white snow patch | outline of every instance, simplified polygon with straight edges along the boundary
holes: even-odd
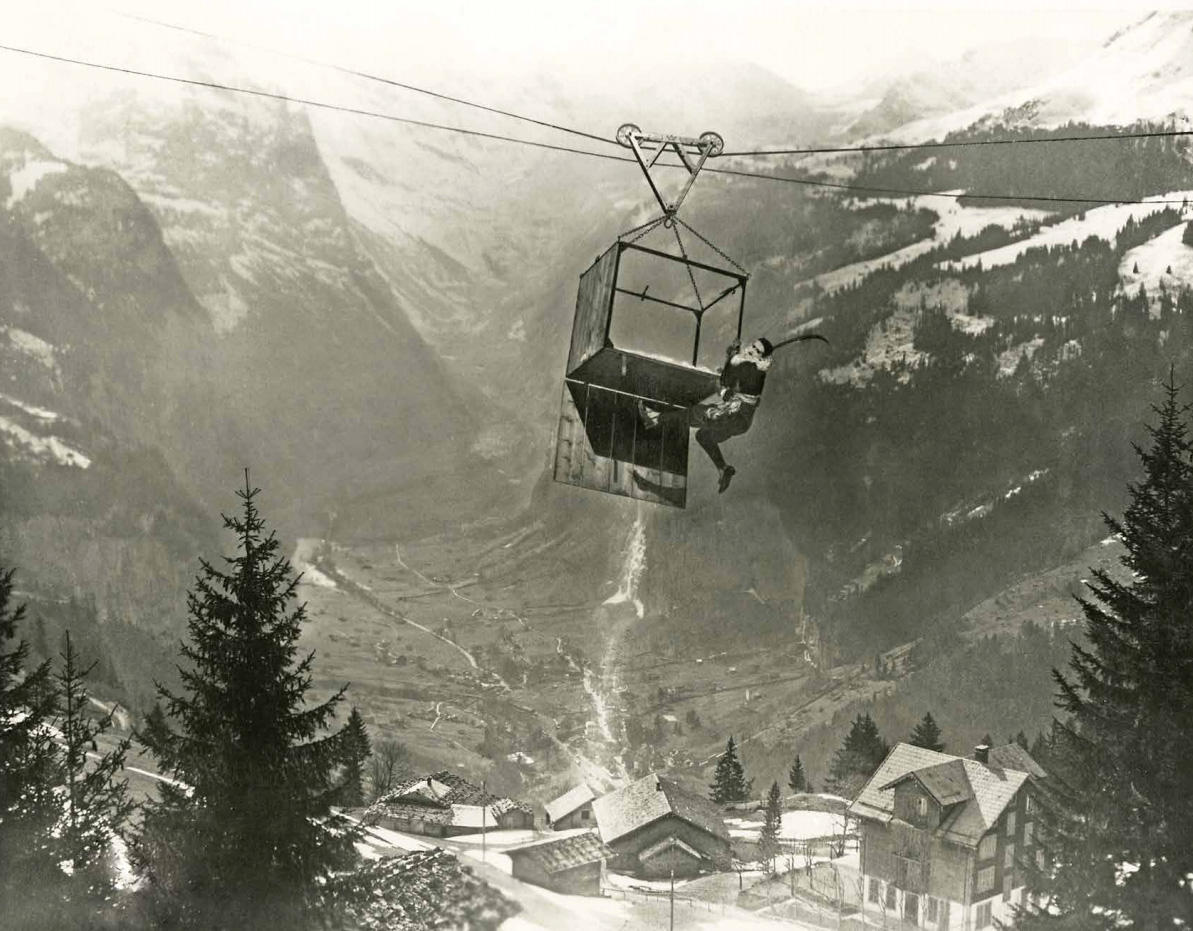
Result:
[[[0,393],[0,401],[3,401],[46,423],[52,423],[60,419],[60,415],[55,412],[22,401],[2,393]]]
[[[337,586],[334,580],[314,566],[308,563],[298,563],[295,567],[296,571],[301,572],[301,580],[300,584],[312,585],[317,587],[335,589]]]
[[[1157,299],[1162,288],[1170,293],[1193,284],[1193,246],[1185,245],[1182,240],[1186,230],[1193,221],[1186,221],[1178,224],[1147,242],[1128,251],[1124,256],[1118,271],[1120,283],[1124,292],[1134,296],[1142,285],[1153,302]]]
[[[12,172],[9,178],[11,192],[6,201],[6,209],[11,209],[34,189],[44,177],[63,172],[68,168],[67,164],[59,161],[39,160],[29,160],[21,167]]]
[[[34,335],[16,327],[0,327],[0,331],[6,335],[10,344],[19,352],[34,359],[47,368],[51,369],[55,368],[55,351],[53,345]]]
[[[909,308],[899,308],[883,321],[873,326],[867,336],[866,345],[861,358],[843,366],[820,370],[818,376],[827,383],[862,385],[869,381],[876,370],[892,368],[897,362],[913,367],[922,361],[925,355],[914,347],[914,332],[917,314]],[[899,377],[902,382],[910,381],[910,372],[905,370]]]
[[[1028,238],[991,250],[940,263],[939,267],[949,270],[973,268],[980,263],[983,269],[1011,264],[1029,249],[1070,245],[1073,241],[1082,242],[1091,235],[1111,243],[1120,229],[1132,218],[1138,221],[1173,205],[1156,201],[1179,201],[1186,197],[1193,197],[1193,191],[1175,191],[1146,198],[1144,203],[1099,206],[1088,210],[1084,213],[1043,229]]]
[[[1013,375],[1022,357],[1025,356],[1030,360],[1038,349],[1043,346],[1045,341],[1042,337],[1036,337],[1031,340],[1017,344],[1001,352],[998,357],[999,377],[1008,377]]]
[[[6,434],[10,443],[24,448],[40,459],[51,459],[60,465],[71,466],[86,469],[92,464],[90,458],[53,436],[44,437],[33,434],[19,425],[4,417],[0,417],[0,433]]]

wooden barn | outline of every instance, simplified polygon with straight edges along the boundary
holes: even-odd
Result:
[[[592,827],[594,823],[592,804],[596,797],[587,785],[581,784],[549,802],[545,805],[548,825],[556,831]]]
[[[1036,784],[1046,773],[1017,743],[994,749],[979,746],[971,759],[902,744],[897,744],[848,809],[861,823],[861,857],[862,907],[876,916],[899,918],[909,926],[980,931],[1011,920],[1014,907],[1023,904],[1026,893],[1024,867],[1042,855],[1036,839]]]
[[[569,832],[506,850],[512,864],[512,874],[514,878],[563,893],[585,895],[600,895],[602,875],[605,863],[613,854],[590,829]]]
[[[692,876],[705,872],[728,868],[731,859],[730,836],[717,805],[700,795],[685,790],[672,780],[652,774],[593,802],[593,811],[602,840],[616,854],[609,864],[611,868],[653,878]]]
[[[373,805],[367,813],[372,823],[393,830],[441,837],[509,829],[531,829],[534,825],[533,811],[526,805],[506,797],[496,796],[462,777],[447,771],[439,772],[406,782]]]

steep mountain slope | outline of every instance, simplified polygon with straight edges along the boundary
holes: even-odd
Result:
[[[898,129],[891,137],[905,140],[934,138],[978,124],[1024,126],[1055,126],[1070,122],[1101,126],[1129,125],[1142,121],[1173,122],[1177,128],[1188,128],[1193,95],[1193,15],[1186,10],[1151,13],[1145,19],[1116,33],[1098,50],[1070,68],[1029,87],[1018,89],[945,115],[910,122]]]

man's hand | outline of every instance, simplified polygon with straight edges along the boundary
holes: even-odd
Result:
[[[740,339],[734,339],[727,348],[727,356],[731,356],[737,353],[741,347],[741,343]]]

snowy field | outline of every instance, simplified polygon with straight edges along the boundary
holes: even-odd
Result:
[[[844,829],[844,816],[838,813],[814,811],[792,811],[783,813],[780,834],[781,838],[787,840],[807,840],[841,835]],[[725,821],[732,837],[744,839],[755,839],[761,831],[762,823],[761,819],[731,818]]]
[[[1170,293],[1193,283],[1193,246],[1183,244],[1182,238],[1189,223],[1185,222],[1177,225],[1145,243],[1128,251],[1119,267],[1119,277],[1123,290],[1134,295],[1142,285],[1148,293],[1153,299],[1162,288],[1166,288]]]
[[[1145,203],[1100,206],[1041,230],[1031,237],[1002,247],[963,257],[959,260],[940,263],[940,268],[952,270],[973,268],[980,262],[984,269],[1013,263],[1029,249],[1035,248],[1068,245],[1075,241],[1080,243],[1092,235],[1111,243],[1118,232],[1132,216],[1136,221],[1173,206],[1186,198],[1193,198],[1193,191],[1176,191],[1147,198]]]
[[[856,203],[859,205],[878,202],[890,203],[900,207],[910,205],[914,210],[929,209],[938,215],[932,236],[891,253],[876,258],[847,265],[816,276],[815,283],[827,292],[855,284],[881,267],[899,268],[941,244],[949,241],[957,234],[967,237],[975,235],[990,224],[1010,229],[1019,221],[1039,222],[1051,215],[1050,211],[1017,207],[980,207],[963,205],[951,197],[937,196],[916,196],[904,198],[882,198]]]

